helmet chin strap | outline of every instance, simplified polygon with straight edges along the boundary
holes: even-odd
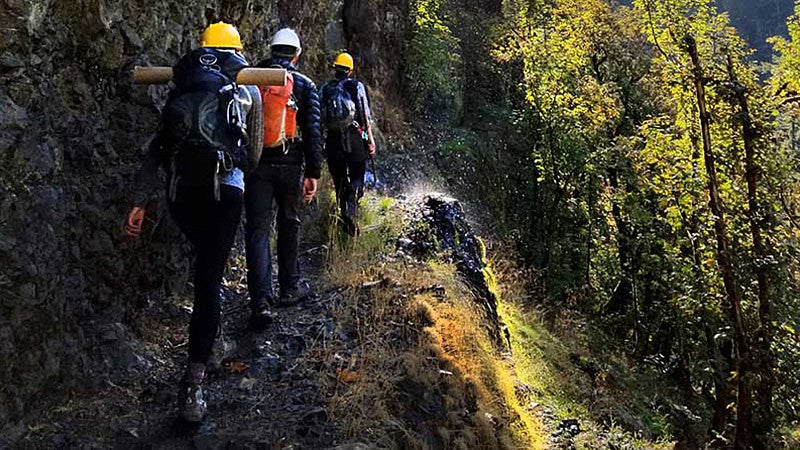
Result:
[[[290,60],[292,63],[296,63],[299,59],[300,56],[302,52],[302,49],[297,49],[297,50],[294,54],[276,53],[272,53],[272,57],[277,58],[282,58]]]

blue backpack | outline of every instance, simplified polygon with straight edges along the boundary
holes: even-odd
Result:
[[[325,85],[322,91],[322,118],[324,126],[330,131],[335,131],[342,132],[346,130],[355,123],[357,110],[355,102],[345,86],[349,79],[338,81],[332,81]]]

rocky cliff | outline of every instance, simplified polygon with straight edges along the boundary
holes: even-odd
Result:
[[[129,74],[134,65],[171,65],[184,52],[196,45],[198,33],[210,22],[224,20],[237,24],[244,38],[247,54],[253,61],[268,55],[268,37],[281,26],[295,26],[304,40],[303,69],[321,83],[329,57],[339,49],[349,47],[364,65],[363,77],[370,83],[379,116],[398,116],[402,77],[400,60],[407,14],[404,0],[345,0],[186,1],[98,0],[70,1],[6,0],[0,7],[0,25],[6,34],[0,43],[0,327],[0,429],[18,421],[40,404],[70,389],[83,387],[114,371],[146,369],[127,340],[113,337],[128,333],[141,306],[186,289],[187,250],[161,205],[154,216],[162,225],[135,244],[122,237],[121,222],[128,207],[129,184],[155,126],[166,88],[131,86]]]

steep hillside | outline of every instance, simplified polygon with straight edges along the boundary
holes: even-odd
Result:
[[[797,448],[800,375],[800,269],[797,94],[800,90],[800,21],[790,22],[791,38],[778,44],[776,70],[769,78],[744,39],[765,55],[764,37],[783,32],[790,1],[680,0],[642,1],[572,0],[302,0],[147,2],[141,0],[13,1],[3,3],[0,24],[7,35],[0,43],[0,381],[0,448],[63,448],[496,449],[606,449]],[[281,26],[294,26],[304,39],[301,69],[321,84],[335,51],[349,48],[370,91],[380,149],[360,218],[361,237],[352,240],[339,234],[334,193],[328,178],[304,213],[300,262],[319,296],[299,306],[280,310],[277,322],[262,332],[247,327],[248,299],[241,229],[223,284],[222,360],[207,377],[209,416],[201,426],[189,429],[176,422],[176,384],[186,357],[188,321],[192,305],[188,247],[160,199],[150,210],[143,237],[126,239],[120,224],[130,205],[130,185],[156,125],[168,88],[133,86],[129,76],[134,65],[169,65],[195,45],[203,26],[221,19],[238,25],[250,60],[266,57],[270,35]]]
[[[643,387],[637,386],[640,399],[623,392],[633,381],[644,382],[646,377],[625,372],[624,365],[606,365],[586,356],[587,349],[571,335],[553,335],[525,305],[529,292],[520,269],[501,256],[490,262],[483,239],[474,234],[471,221],[455,200],[438,193],[418,191],[398,198],[369,193],[360,223],[365,233],[356,241],[341,238],[331,214],[336,205],[328,193],[307,214],[302,261],[320,296],[300,306],[281,310],[278,322],[263,332],[247,329],[247,303],[243,255],[237,250],[224,284],[224,360],[208,379],[209,415],[202,427],[187,428],[174,421],[176,395],[174,385],[185,356],[185,327],[192,298],[178,294],[146,304],[132,322],[132,334],[121,323],[106,330],[102,345],[127,344],[139,367],[106,380],[92,389],[77,392],[22,426],[5,428],[2,443],[17,448],[80,447],[233,448],[437,449],[604,448],[669,449],[664,422],[645,422],[637,415],[651,406]]]
[[[761,0],[757,1],[747,0],[722,0],[718,2],[722,8],[730,13],[732,22],[753,47],[758,51],[757,57],[762,60],[770,61],[774,51],[766,39],[776,36],[783,36],[787,34],[786,20],[794,11],[794,2],[790,0]]]

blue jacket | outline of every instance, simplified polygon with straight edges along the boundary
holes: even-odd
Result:
[[[266,68],[277,66],[283,67],[292,73],[294,81],[293,95],[299,104],[297,117],[300,133],[300,139],[291,145],[287,154],[271,149],[265,149],[261,157],[261,164],[305,164],[305,177],[318,179],[321,175],[323,157],[322,150],[321,118],[319,97],[316,86],[312,80],[299,72],[297,68],[289,61],[284,59],[269,59],[260,62],[256,67]]]

